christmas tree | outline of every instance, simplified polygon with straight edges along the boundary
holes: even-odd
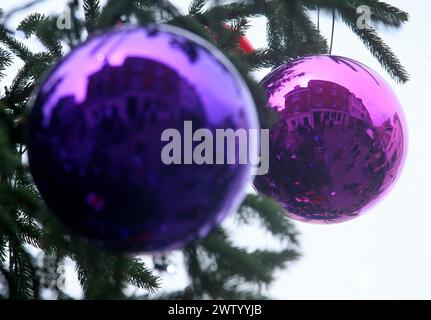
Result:
[[[70,26],[59,27],[62,16],[48,16],[36,12],[29,15],[21,22],[16,30],[10,30],[7,22],[12,12],[3,12],[0,8],[0,79],[4,77],[13,63],[19,58],[24,64],[11,83],[3,83],[4,91],[0,96],[0,298],[21,299],[42,299],[46,292],[60,299],[68,299],[61,284],[65,277],[60,271],[69,257],[75,262],[77,274],[86,299],[160,298],[181,299],[242,299],[265,298],[262,290],[274,280],[274,273],[299,258],[298,234],[292,222],[286,218],[281,207],[270,199],[258,194],[249,195],[234,216],[240,225],[258,223],[279,241],[281,250],[253,250],[236,245],[227,229],[221,226],[204,239],[190,244],[181,250],[190,284],[182,291],[157,294],[161,288],[160,277],[140,259],[108,252],[91,246],[68,234],[63,225],[50,213],[33,183],[26,159],[26,127],[32,92],[39,85],[42,74],[60,58],[96,31],[121,24],[167,23],[186,29],[210,41],[223,51],[241,73],[253,94],[262,127],[271,127],[275,116],[267,110],[265,93],[250,73],[264,68],[275,68],[296,58],[316,54],[331,53],[334,36],[335,21],[340,20],[352,30],[393,78],[400,82],[408,81],[408,75],[394,54],[373,29],[358,27],[358,21],[357,7],[367,5],[372,13],[371,20],[387,26],[398,27],[408,19],[408,14],[379,0],[254,0],[232,1],[227,4],[205,0],[193,0],[187,15],[182,14],[167,0],[109,0],[102,6],[99,0],[76,0],[69,3]],[[267,47],[246,53],[238,49],[238,41],[250,25],[250,18],[267,17]],[[34,53],[16,35],[17,30],[40,41],[46,50]],[[332,33],[328,41],[320,34],[319,21],[320,13],[332,16]],[[166,270],[168,254],[154,262],[155,269]],[[148,294],[129,294],[126,289],[131,286],[142,289]],[[312,21],[311,16],[317,16],[316,23]]]

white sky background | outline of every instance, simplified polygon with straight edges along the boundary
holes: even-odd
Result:
[[[431,42],[429,34],[429,19],[431,15],[431,2],[422,0],[386,0],[390,3],[410,13],[410,21],[399,30],[377,28],[378,32],[391,47],[411,75],[411,79],[407,84],[399,85],[392,80],[352,32],[340,22],[336,23],[332,53],[353,58],[376,70],[391,84],[404,107],[409,128],[409,152],[403,173],[394,189],[380,204],[358,219],[335,225],[313,225],[297,222],[297,226],[302,234],[300,238],[302,258],[287,270],[277,274],[277,279],[267,292],[274,298],[281,299],[315,298],[324,299],[377,299],[382,298],[431,299],[431,187],[431,153],[430,148],[431,106],[429,89],[431,66]],[[258,227],[242,231],[236,236],[239,243],[262,248],[273,247],[274,243],[267,235],[260,235]],[[46,14],[63,11],[66,0],[46,0],[42,4],[13,16],[8,28],[14,28],[22,17],[34,11]],[[255,47],[265,46],[265,20],[255,19],[248,33],[249,39]],[[178,254],[176,274],[163,277],[163,288],[182,288],[187,282]],[[79,297],[79,287],[71,265],[67,270],[67,293]],[[6,11],[28,2],[23,0],[0,0],[0,6]],[[329,39],[331,28],[331,17],[321,16],[321,32]],[[190,0],[172,0],[182,10],[186,10]],[[12,79],[13,73],[1,83],[1,88]],[[33,48],[41,48],[31,39],[28,44]],[[265,70],[255,76],[259,79],[265,75]]]

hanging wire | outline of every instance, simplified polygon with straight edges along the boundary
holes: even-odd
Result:
[[[320,31],[320,7],[317,7],[317,30]]]
[[[332,12],[332,22],[331,39],[330,43],[329,54],[333,53],[332,52],[333,42],[334,33],[335,21],[335,10],[333,7]]]

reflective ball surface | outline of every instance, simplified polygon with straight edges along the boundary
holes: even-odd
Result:
[[[359,216],[383,198],[400,174],[406,154],[407,144],[407,129],[403,112],[400,104],[390,87],[377,73],[361,63],[345,57],[323,55],[303,58],[282,66],[273,71],[262,80],[268,96],[270,107],[278,113],[278,120],[270,130],[269,163],[269,172],[265,175],[256,177],[254,185],[257,190],[279,201],[286,210],[288,216],[301,221],[313,223],[333,223],[342,222]]]
[[[123,252],[155,252],[179,247],[195,239],[202,238],[229,213],[237,209],[244,197],[252,172],[251,164],[224,164],[198,163],[195,148],[200,140],[191,135],[200,128],[211,135],[217,129],[255,129],[259,127],[253,101],[245,83],[229,61],[213,45],[186,31],[172,26],[155,26],[116,29],[93,37],[67,55],[48,75],[39,88],[29,120],[28,152],[31,171],[38,189],[49,207],[68,228],[71,232],[98,246]]]

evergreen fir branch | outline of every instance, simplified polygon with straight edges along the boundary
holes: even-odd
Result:
[[[337,10],[340,9],[350,9],[356,13],[356,8],[362,5],[370,7],[372,15],[371,17],[374,22],[379,22],[387,26],[398,27],[402,24],[408,21],[408,14],[404,11],[384,2],[377,0],[303,0],[305,6],[310,9],[316,9],[318,5],[319,8],[325,10],[329,12],[333,9]]]
[[[236,50],[240,51],[238,48],[238,46],[241,36],[243,36],[243,33],[241,29],[243,24],[247,25],[247,21],[243,21],[246,19],[239,19],[235,21],[234,22],[234,23],[228,27],[225,27],[221,29],[222,33],[216,36],[219,38],[219,45],[222,49],[232,51],[232,50]]]
[[[126,262],[125,273],[127,281],[133,285],[137,287],[145,290],[151,293],[155,293],[160,287],[160,277],[156,276],[147,268],[143,262],[141,262],[137,259],[132,258],[128,258]]]
[[[3,266],[6,262],[8,250],[8,246],[6,236],[0,228],[0,267]]]
[[[6,280],[7,284],[8,293],[9,297],[14,297],[12,298],[17,299],[19,298],[18,294],[14,295],[12,294],[17,293],[19,292],[18,286],[17,275],[12,272],[11,272],[5,268],[1,263],[0,265],[0,274],[3,275]],[[0,294],[2,294],[1,290]]]
[[[29,220],[21,218],[20,218],[18,219],[17,220],[17,224],[20,231],[20,239],[22,243],[25,243],[30,245],[36,248],[41,248],[40,243],[40,239],[42,232],[39,225],[34,221]]]
[[[33,258],[27,253],[23,247],[19,237],[20,231],[16,222],[13,218],[1,204],[0,207],[0,224],[9,239],[9,249],[12,253],[13,260],[8,263],[12,266],[10,268],[17,276],[17,283],[16,292],[11,293],[12,296],[22,298],[31,298],[33,297],[38,298],[39,294],[39,281],[36,275],[36,268],[33,264]]]
[[[16,105],[17,104],[21,104],[26,102],[29,98],[33,90],[34,83],[31,84],[26,85],[28,86],[23,87],[21,91],[13,92],[11,92],[9,96],[4,98],[0,99],[0,104],[5,103],[12,111],[12,109],[17,110]]]
[[[264,265],[267,270],[272,270],[269,274],[270,278],[273,274],[272,271],[275,269],[281,269],[287,266],[286,264],[297,260],[300,256],[297,251],[290,249],[285,249],[281,251],[257,250],[249,254],[252,254],[253,258],[259,261]],[[273,277],[270,281],[274,280]]]
[[[294,225],[285,215],[285,210],[275,201],[261,194],[249,194],[246,198],[239,210],[239,217],[241,221],[246,223],[257,216],[263,224],[263,226],[275,236],[281,239],[286,239],[293,244],[298,245],[298,233]]]
[[[18,26],[17,30],[19,30],[23,31],[26,37],[29,37],[31,35],[35,34],[40,25],[41,24],[45,22],[47,18],[45,15],[37,13],[33,13],[28,16],[22,20]]]
[[[330,11],[335,10],[345,24],[357,35],[367,48],[375,57],[386,71],[397,81],[403,83],[408,81],[409,77],[407,72],[391,49],[384,42],[373,29],[365,29],[361,30],[355,25],[358,18],[356,8],[360,5],[369,5],[372,11],[373,17],[384,24],[397,27],[408,20],[408,14],[392,6],[388,5],[376,0],[361,1],[351,0],[346,1],[336,0],[303,0],[306,7],[314,7],[318,5],[321,10]]]
[[[219,292],[214,296],[206,294],[200,295],[197,294],[192,284],[183,289],[161,294],[157,296],[157,299],[164,300],[182,300],[205,299],[211,299],[234,300],[261,300],[268,298],[256,290],[246,289],[239,286],[226,286],[223,290]],[[217,283],[213,286],[216,287]]]
[[[188,271],[191,277],[192,281],[189,294],[193,293],[191,298],[202,298],[207,295],[212,298],[218,298],[227,299],[243,295],[246,296],[262,297],[258,292],[252,291],[243,291],[245,284],[252,285],[267,285],[273,280],[272,273],[275,268],[283,267],[289,261],[295,260],[298,256],[297,252],[292,249],[286,249],[281,252],[261,251],[257,251],[250,253],[245,250],[236,246],[231,242],[223,229],[218,228],[207,237],[194,245],[190,245],[184,250]]]
[[[40,78],[43,73],[45,72],[49,65],[56,61],[57,57],[52,55],[51,52],[44,52],[40,53],[37,53],[31,57],[27,63],[19,70],[12,82],[12,84],[9,89],[11,94],[9,102],[14,104],[19,103],[24,103],[26,102],[30,92],[32,91],[35,85],[35,81]]]
[[[28,84],[33,78],[30,72],[31,67],[27,64],[20,69],[19,70],[17,74],[13,80],[9,90],[13,93],[23,91]]]
[[[124,286],[126,282],[151,292],[155,292],[160,286],[160,279],[149,271],[144,264],[136,259],[123,256],[119,256],[106,252],[81,244],[71,245],[71,257],[76,263],[76,268],[81,285],[85,292],[87,297],[96,298],[101,298],[109,292],[117,298],[121,295]],[[121,275],[115,272],[116,269],[121,271]],[[100,290],[101,286],[105,286],[105,290]],[[121,268],[117,269],[118,264],[121,264]]]
[[[271,16],[269,12],[278,5],[278,0],[277,3],[272,3],[272,1],[267,2],[261,1],[254,2],[246,1],[241,1],[239,2],[235,2],[210,8],[203,13],[203,16],[207,19],[214,15],[214,11],[215,12],[224,17],[225,20],[229,20],[236,19],[240,17],[245,17],[250,18],[264,15],[268,17]]]
[[[266,34],[268,43],[268,47],[274,50],[274,49],[278,51],[283,51],[281,44],[282,44],[282,32],[280,32],[280,31],[277,19],[274,12],[272,14],[268,16],[267,21],[266,30]]]
[[[17,29],[24,32],[24,33],[27,38],[31,36],[31,35],[35,35],[44,46],[50,51],[53,56],[58,57],[62,56],[62,47],[60,41],[57,40],[57,38],[52,36],[52,30],[56,29],[56,19],[50,19],[44,15],[36,13],[33,13],[28,16],[22,20]]]
[[[16,169],[20,164],[19,160],[16,155],[10,151],[12,147],[10,143],[6,138],[6,131],[4,127],[0,127],[0,187],[2,184],[6,184],[6,179],[12,176]]]
[[[251,26],[249,20],[245,17],[240,17],[238,18],[233,20],[233,22],[230,26],[230,30],[237,32],[241,34],[241,36],[245,35],[245,33]]]
[[[306,9],[302,7],[295,12],[296,20],[296,25],[299,27],[305,38],[305,40],[302,46],[302,50],[301,56],[306,56],[314,54],[323,53],[328,53],[328,47],[326,41],[320,33],[314,24],[310,19],[306,13]]]
[[[203,13],[203,9],[207,2],[207,0],[193,0],[188,9],[189,15],[193,16],[196,15],[201,14]]]
[[[254,51],[246,55],[245,58],[249,66],[251,72],[252,71],[256,71],[262,68],[272,68],[279,64],[279,57],[277,53],[275,61],[271,56],[271,51],[268,49],[255,49]]]
[[[26,299],[36,299],[36,300],[40,298],[40,286],[39,277],[36,276],[38,270],[33,261],[33,257],[29,254],[17,240],[14,239],[10,241],[10,246],[12,249],[13,255],[13,259],[15,263],[15,268],[14,272],[18,275],[18,279],[19,293],[18,295]]]
[[[403,83],[407,82],[409,79],[409,75],[389,46],[385,44],[378,34],[372,29],[365,29],[361,30],[357,28],[356,23],[357,17],[349,10],[339,10],[341,18],[362,41],[369,50],[380,63],[383,68],[397,81]]]
[[[408,13],[393,6],[389,4],[380,1],[374,0],[368,0],[364,1],[360,0],[357,0],[352,4],[355,8],[361,5],[367,5],[371,8],[372,12],[372,17],[375,21],[383,23],[385,25],[390,25],[395,27],[399,27],[402,24],[408,21],[409,18]]]
[[[135,11],[135,5],[133,0],[125,0],[121,1],[113,0],[108,0],[107,3],[101,11],[99,18],[99,27],[102,28],[112,26],[119,22],[122,16],[130,17],[130,15]]]
[[[85,25],[86,28],[89,34],[93,32],[97,27],[98,23],[98,19],[100,12],[100,5],[99,0],[84,0]]]
[[[143,25],[147,25],[145,24],[156,22],[155,14],[151,7],[143,0],[139,0],[139,1],[134,2],[133,10],[133,14],[136,19],[137,19],[138,24]]]
[[[109,263],[106,256],[94,249],[82,246],[77,246],[72,249],[74,253],[71,256],[74,261],[76,261],[76,269],[79,281],[86,297],[91,299],[102,298],[101,294],[101,290],[112,290],[112,281],[106,273],[104,269]],[[105,294],[111,294],[109,291]]]
[[[212,43],[215,43],[214,36],[211,37],[207,29],[195,19],[193,17],[189,16],[178,16],[168,21],[168,24],[180,27],[190,31],[200,36],[208,41]]]
[[[28,47],[23,44],[19,41],[15,39],[10,35],[8,34],[6,30],[0,28],[0,43],[2,43],[14,54],[18,57],[24,62],[30,60],[33,54],[32,53],[28,48]]]
[[[242,277],[246,281],[260,283],[269,283],[271,280],[268,274],[268,270],[263,266],[261,261],[254,259],[252,255],[248,254],[246,250],[235,246],[232,243],[221,228],[218,228],[207,237],[207,238],[203,240],[200,246],[206,250],[208,257],[200,258],[204,261],[208,261],[208,258],[214,259],[215,267],[209,272],[217,272],[223,275],[225,281],[227,280],[226,276],[237,277]]]
[[[26,186],[21,186],[15,179],[15,186],[8,191],[0,185],[0,189],[9,196],[1,202],[3,206],[6,206],[19,213],[15,217],[19,238],[21,243],[26,243],[32,245],[33,247],[40,248],[44,245],[41,241],[42,233],[40,224],[32,216],[37,209],[39,200],[35,195],[28,191]]]
[[[3,72],[4,70],[12,64],[12,54],[9,52],[1,48],[0,49],[0,79],[4,77],[5,76]]]

